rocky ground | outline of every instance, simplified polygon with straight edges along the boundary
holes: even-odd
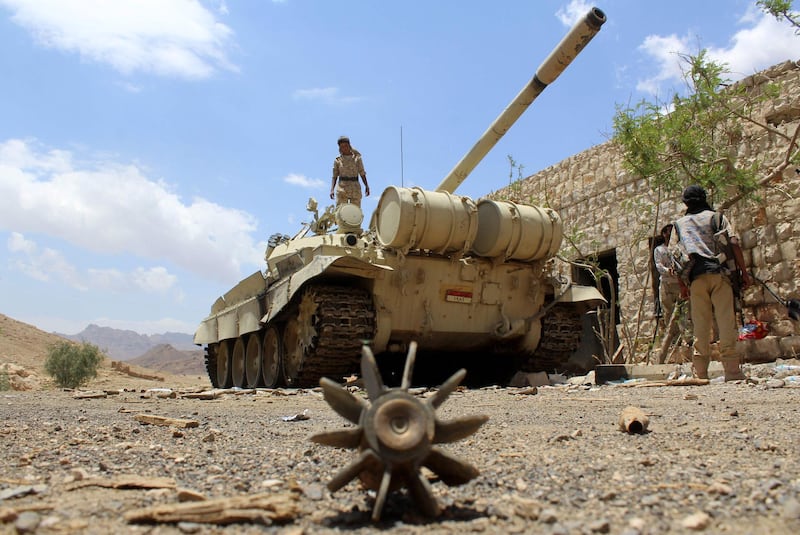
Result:
[[[442,420],[483,413],[490,418],[473,436],[441,447],[477,467],[481,474],[463,486],[449,487],[425,470],[442,512],[436,520],[422,517],[404,491],[391,492],[379,523],[370,521],[375,495],[353,481],[332,495],[325,484],[355,457],[355,452],[318,445],[308,439],[313,434],[352,426],[328,406],[319,390],[230,391],[198,396],[208,384],[141,383],[119,377],[84,392],[51,390],[0,392],[0,533],[371,533],[377,530],[407,534],[466,532],[497,533],[764,533],[800,533],[800,477],[797,373],[789,362],[751,367],[752,381],[726,384],[716,381],[704,386],[671,386],[651,381],[598,386],[583,384],[514,388],[463,389],[452,394],[436,413]],[[645,433],[631,434],[619,430],[619,417],[627,406],[639,407],[650,419]],[[421,400],[433,394],[429,389],[411,390]]]

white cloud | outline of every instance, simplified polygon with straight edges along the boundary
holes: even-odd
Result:
[[[581,0],[571,0],[565,7],[558,9],[555,15],[564,26],[571,27],[583,17],[587,14],[587,13],[595,4]]]
[[[788,24],[782,23],[752,7],[739,21],[743,27],[732,36],[727,47],[719,47],[707,46],[708,58],[719,63],[725,63],[729,72],[727,76],[734,81],[738,80],[770,66],[789,59],[796,60],[800,40]],[[667,36],[649,35],[639,47],[649,58],[654,60],[657,67],[656,74],[638,81],[637,90],[654,95],[661,89],[682,82],[682,63],[679,55],[696,55],[702,46],[696,44],[696,39],[688,35],[681,37],[674,34]]]
[[[175,285],[178,277],[168,272],[166,268],[160,266],[147,269],[139,268],[132,274],[134,283],[142,290],[148,293],[164,293]]]
[[[682,80],[682,66],[680,55],[689,53],[689,38],[681,38],[673,34],[665,37],[653,35],[648,36],[639,48],[653,59],[657,67],[657,72],[654,76],[638,81],[636,86],[637,90],[653,95],[658,94],[661,87],[667,82],[678,82]]]
[[[36,243],[27,239],[21,234],[17,232],[12,232],[8,241],[8,250],[16,255],[11,258],[11,268],[24,273],[32,278],[40,281],[47,282],[53,279],[68,286],[81,291],[87,290],[76,269],[71,263],[67,261],[61,253],[51,248],[40,249]]]
[[[36,243],[17,232],[11,232],[6,246],[10,254],[11,268],[37,280],[44,282],[55,280],[79,291],[96,290],[118,293],[128,293],[132,291],[140,291],[151,294],[165,294],[177,284],[177,277],[163,267],[144,268],[139,267],[128,273],[115,269],[101,269],[89,268],[83,273],[66,259],[64,254],[51,248],[40,248]],[[182,293],[176,292],[179,299],[183,299]]]
[[[339,89],[334,87],[329,87],[325,88],[321,88],[301,89],[295,90],[292,96],[295,100],[299,100],[320,101],[335,104],[349,104],[361,101],[361,97],[353,97],[339,96]]]
[[[10,140],[0,143],[0,228],[19,233],[38,233],[56,237],[82,249],[103,254],[125,253],[161,262],[168,262],[210,280],[229,281],[239,276],[241,265],[259,265],[263,252],[262,244],[255,244],[251,236],[257,226],[256,218],[243,211],[227,208],[201,198],[185,201],[164,182],[150,178],[136,165],[121,165],[106,158],[75,163],[71,152],[56,150],[44,150],[33,141]],[[152,278],[142,277],[144,283],[159,286]]]
[[[238,70],[227,57],[233,34],[230,28],[216,20],[215,15],[196,0],[0,0],[0,5],[12,11],[12,21],[30,32],[38,43],[45,47],[78,54],[86,60],[107,64],[125,75],[141,72],[195,79],[211,76],[217,69]],[[227,9],[223,1],[220,7],[222,13]]]
[[[743,16],[739,23],[752,25],[735,33],[731,40],[731,46],[727,48],[721,48],[709,47],[708,52],[711,59],[727,64],[733,79],[737,80],[750,75],[762,69],[787,60],[797,60],[800,56],[800,37],[795,35],[792,27],[786,23],[777,21],[774,17],[764,14],[754,14],[755,6],[751,11]]]
[[[309,189],[319,189],[325,187],[325,182],[319,179],[312,179],[302,175],[295,174],[291,174],[285,177],[284,177],[283,181],[289,184],[298,186]]]

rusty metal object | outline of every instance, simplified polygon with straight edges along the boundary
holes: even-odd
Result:
[[[649,418],[640,408],[632,406],[628,406],[621,413],[619,421],[619,429],[630,434],[641,434],[646,433],[649,425]]]
[[[362,348],[361,368],[369,402],[357,397],[330,379],[322,378],[320,382],[325,399],[334,410],[358,427],[321,433],[311,437],[311,441],[328,446],[358,450],[357,458],[336,474],[327,486],[331,492],[335,492],[357,477],[366,488],[377,491],[372,517],[373,521],[379,521],[388,494],[405,486],[421,512],[428,517],[436,517],[440,511],[428,481],[419,471],[423,466],[437,474],[441,481],[450,486],[462,485],[480,474],[474,466],[444,451],[436,445],[456,441],[471,435],[488,420],[488,416],[478,415],[443,421],[436,417],[435,411],[459,385],[467,372],[462,368],[440,386],[439,390],[428,399],[420,400],[409,393],[416,351],[416,342],[411,342],[407,356],[401,386],[397,388],[387,388],[382,381],[373,353],[367,345]]]

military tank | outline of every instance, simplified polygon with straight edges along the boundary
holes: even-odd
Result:
[[[352,204],[329,206],[320,214],[314,198],[306,206],[312,217],[293,237],[277,233],[270,237],[265,255],[266,268],[250,275],[216,300],[194,335],[194,343],[206,347],[206,367],[213,387],[312,387],[324,376],[338,381],[358,370],[362,344],[367,342],[376,356],[404,355],[413,341],[418,345],[418,366],[428,359],[471,359],[496,372],[564,369],[580,342],[583,313],[605,301],[596,288],[577,285],[559,273],[554,261],[562,241],[562,220],[551,208],[516,202],[485,199],[475,201],[454,191],[537,97],[562,72],[593,37],[606,20],[603,11],[593,8],[573,27],[538,68],[535,75],[435,189],[389,186],[384,190],[366,228],[361,208]]]

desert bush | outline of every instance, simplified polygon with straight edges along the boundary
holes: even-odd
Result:
[[[97,370],[104,357],[104,355],[97,346],[86,342],[80,344],[64,341],[50,346],[45,363],[45,370],[55,381],[57,385],[63,388],[75,388],[87,382],[97,376]]]
[[[0,391],[7,391],[11,389],[11,385],[8,370],[8,365],[4,364],[0,369]]]

